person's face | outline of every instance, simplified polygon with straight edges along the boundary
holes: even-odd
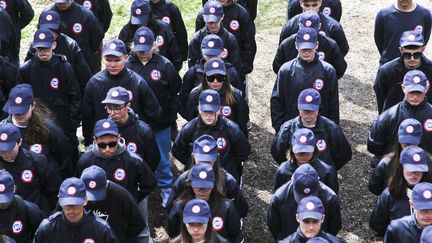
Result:
[[[141,62],[148,62],[152,57],[152,51],[145,52],[139,51],[135,53],[137,54],[137,56]]]
[[[216,123],[217,119],[217,114],[216,112],[208,111],[200,111],[199,113],[201,118],[206,125],[214,125]]]
[[[405,67],[408,69],[415,69],[421,66],[421,57],[425,49],[425,47],[409,48],[410,49],[401,47],[400,50],[401,53],[403,57]]]
[[[120,136],[106,135],[94,139],[98,147],[100,153],[104,156],[109,158],[110,157],[111,157],[117,152],[119,144]]]
[[[301,118],[303,122],[308,123],[315,123],[317,119],[319,111],[309,111],[305,110],[301,111],[300,109],[299,113]]]
[[[87,203],[87,199],[85,199],[85,204],[83,205],[70,205],[62,206],[62,210],[65,217],[67,221],[74,224],[75,223],[79,223],[83,217],[84,213],[84,207],[86,204]]]
[[[217,22],[207,22],[206,24],[207,28],[210,33],[215,34],[218,32],[219,32],[221,25],[221,21]]]
[[[402,83],[402,88],[405,95],[404,99],[411,105],[413,106],[417,106],[421,103],[422,103],[425,98],[425,93],[418,91],[412,91],[410,92],[406,91],[406,90],[403,84]]]
[[[203,240],[205,236],[205,234],[207,230],[208,224],[192,223],[190,223],[185,225],[189,234],[191,235],[193,242],[198,242]]]
[[[299,220],[297,215],[297,221],[298,221],[300,225],[300,229],[304,236],[309,239],[315,237],[320,231],[321,225],[323,221],[323,219],[319,220],[310,218],[309,219]]]
[[[423,172],[409,172],[405,170],[403,170],[403,175],[405,179],[406,180],[408,185],[413,186],[414,186],[420,182],[422,178],[423,174]]]
[[[61,11],[67,10],[67,9],[71,7],[72,3],[72,1],[70,1],[66,3],[55,3],[56,8]]]
[[[34,105],[31,105],[29,109],[26,113],[20,114],[13,114],[12,117],[14,121],[17,125],[27,125],[27,124],[30,119],[32,115],[32,112],[34,108]]]
[[[41,61],[45,61],[46,62],[51,60],[53,53],[53,49],[51,48],[42,48],[38,47],[37,49],[36,47],[36,54]]]
[[[152,3],[156,3],[155,4],[160,2],[160,0],[151,0]]]
[[[206,188],[193,188],[193,189],[195,196],[196,199],[201,199],[205,201],[207,201],[209,199],[212,189]]]
[[[115,56],[111,55],[108,55],[104,57],[104,63],[107,70],[111,75],[116,75],[120,73],[125,67],[125,64],[127,60],[127,55],[123,55],[120,57]]]
[[[298,49],[298,55],[300,59],[306,62],[310,62],[314,60],[315,55],[316,51],[316,49]]]
[[[424,210],[415,210],[415,214],[417,221],[419,225],[424,227],[432,224],[432,209],[428,209]]]
[[[127,117],[128,110],[130,106],[130,103],[121,105],[111,104],[107,104],[105,108],[111,119],[115,121],[115,122],[119,122],[123,120],[126,116]]]
[[[14,161],[18,154],[20,145],[21,145],[21,141],[18,141],[15,145],[13,149],[9,151],[0,151],[0,157],[4,160],[10,162]]]
[[[222,88],[223,84],[224,80],[225,82],[226,77],[225,75],[215,74],[217,75],[208,76],[206,77],[207,83],[210,89],[217,91],[218,91]]]
[[[399,7],[407,7],[411,6],[412,2],[412,0],[398,0],[397,3]]]
[[[296,159],[299,166],[304,164],[309,163],[313,156],[313,153],[309,152],[301,152],[297,153],[294,153],[294,155]]]
[[[320,6],[321,8],[322,1],[320,0],[304,0],[299,2],[304,12],[310,11],[319,12]]]
[[[11,204],[12,203],[0,203],[0,210],[4,210],[8,209]]]

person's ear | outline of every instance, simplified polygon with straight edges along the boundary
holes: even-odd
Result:
[[[57,45],[57,43],[55,40],[52,45],[52,48],[53,50],[56,49]]]
[[[316,45],[316,49],[318,49],[319,45],[319,41],[317,41]]]
[[[83,206],[86,206],[88,202],[88,201],[87,197],[84,198],[84,202]]]
[[[298,51],[299,50],[297,44],[297,42],[295,42],[295,47]]]
[[[224,14],[223,14],[220,21],[222,21],[224,18]]]
[[[323,223],[325,219],[325,214],[323,214],[321,221],[321,223]]]
[[[403,48],[401,47],[399,47],[399,50],[402,55],[403,53]]]
[[[425,50],[426,46],[422,46],[421,50],[422,54]]]
[[[299,215],[297,213],[296,215],[296,219],[299,224],[300,222]]]
[[[128,102],[126,106],[126,107],[128,110],[131,106],[131,102]]]
[[[406,93],[405,90],[405,86],[402,82],[401,87],[403,92]]]

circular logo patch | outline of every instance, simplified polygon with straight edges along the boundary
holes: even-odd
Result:
[[[119,168],[115,170],[114,175],[114,179],[120,182],[124,181],[126,178],[126,173],[124,169],[120,168]]]
[[[150,76],[151,80],[156,81],[160,80],[161,78],[161,74],[159,70],[154,69],[154,70],[151,71]]]
[[[226,148],[227,144],[226,139],[223,137],[219,137],[216,142],[218,149],[218,150],[222,150]]]
[[[415,35],[410,35],[406,38],[408,38],[408,40],[413,41],[415,40]]]
[[[96,181],[92,180],[93,181],[90,181],[88,185],[89,187],[89,188],[93,189],[96,188],[97,184]]]
[[[327,144],[325,140],[323,139],[319,139],[316,143],[316,145],[319,151],[322,152],[326,150],[327,146]]]
[[[82,25],[79,23],[75,23],[72,27],[72,29],[73,33],[78,34],[80,34],[82,31]]]
[[[169,24],[170,24],[171,20],[170,17],[166,16],[164,16],[164,18],[163,16],[161,20],[166,23]]]
[[[419,154],[414,154],[413,157],[412,157],[415,162],[419,162],[421,158]]]
[[[431,191],[427,190],[426,189],[423,193],[423,197],[426,199],[430,199],[432,196],[432,195]]]
[[[303,39],[307,41],[308,40],[310,39],[310,35],[308,34],[304,34],[303,37]]]
[[[6,10],[7,8],[7,3],[4,1],[0,1],[0,8],[2,8]]]
[[[409,125],[411,126],[407,126],[406,131],[408,133],[413,133],[414,129],[413,126]]]
[[[318,56],[320,60],[325,60],[326,56],[324,52],[320,51],[319,53],[318,51]]]
[[[90,238],[87,238],[83,240],[83,243],[95,243],[95,240],[94,240]]]
[[[115,91],[112,92],[111,96],[114,97],[118,97],[119,96],[119,92],[115,90]]]
[[[12,231],[14,234],[18,234],[22,232],[23,228],[23,225],[21,221],[14,221],[12,227]]]
[[[34,152],[35,153],[41,154],[43,150],[43,146],[40,144],[34,144],[29,147],[30,151]]]
[[[160,35],[159,34],[156,38],[156,43],[158,47],[165,45],[164,44],[164,38]]]
[[[196,214],[200,212],[201,210],[199,206],[197,205],[196,205],[192,207],[192,212]]]
[[[59,87],[59,79],[57,78],[53,78],[50,82],[50,87],[55,90],[57,90]]]
[[[237,31],[240,27],[240,25],[238,21],[236,20],[232,20],[229,25],[230,29],[234,31]]]
[[[137,146],[136,143],[132,142],[129,142],[127,145],[127,149],[129,152],[136,153],[138,149],[137,150]]]
[[[115,43],[111,43],[109,46],[109,47],[111,50],[115,50],[117,46],[116,45]]]
[[[415,76],[414,78],[413,76],[413,82],[416,83],[420,83],[421,81],[420,77],[419,76]]]
[[[0,139],[3,141],[7,140],[8,136],[6,133],[2,133],[0,136]]]
[[[30,170],[24,170],[21,175],[21,178],[23,182],[28,183],[32,182],[33,178],[33,172]]]
[[[330,7],[324,7],[322,11],[323,14],[327,16],[330,16],[332,11]]]
[[[305,23],[305,26],[310,27],[312,24],[313,23],[309,20],[308,19]]]
[[[316,79],[313,84],[313,87],[317,90],[319,91],[320,89],[321,91],[324,86],[324,83],[322,79]]]
[[[424,125],[424,129],[428,132],[432,132],[432,119],[427,119],[426,121],[425,119]]]
[[[140,37],[139,40],[140,43],[145,43],[145,39],[146,41],[145,37]]]
[[[83,7],[89,10],[93,9],[92,8],[92,3],[89,1],[84,1],[83,3]]]
[[[222,218],[220,217],[214,217],[212,223],[213,229],[217,231],[221,230],[224,226],[224,223]]]
[[[6,188],[4,184],[0,184],[0,192],[4,192]]]
[[[210,151],[210,147],[208,145],[204,145],[206,146],[203,146],[203,151],[204,153],[208,153]]]
[[[136,15],[140,15],[142,13],[141,9],[137,8],[135,12]]]
[[[228,50],[225,48],[223,48],[223,50],[221,54],[221,58],[224,59],[226,59],[228,56]]]
[[[417,25],[414,30],[415,31],[418,33],[422,34],[423,30],[423,26],[421,25]]]
[[[308,102],[308,103],[313,101],[313,97],[310,95],[309,95],[305,97],[306,102]]]
[[[207,177],[207,173],[205,171],[201,171],[199,174],[199,178],[202,179],[206,179]]]
[[[72,186],[68,188],[67,191],[68,195],[72,195],[76,194],[76,188]]]
[[[108,122],[104,122],[102,125],[103,128],[109,128],[110,127],[110,123]]]
[[[21,104],[22,102],[22,98],[20,97],[16,97],[15,100],[16,105],[17,104]]]
[[[46,16],[46,20],[49,21],[53,20],[52,19],[52,14],[51,16],[50,14]]]
[[[44,33],[40,33],[38,37],[39,37],[40,40],[44,40],[46,37]]]
[[[314,203],[313,202],[309,202],[306,204],[306,208],[309,210],[313,210],[315,207]]]
[[[214,41],[209,41],[207,45],[207,46],[211,48],[214,47],[214,43],[215,45]]]
[[[213,97],[211,95],[207,95],[206,98],[207,103],[208,102],[212,102],[213,101]]]
[[[215,62],[212,63],[212,67],[214,68],[218,68],[219,67],[219,63],[215,61]]]
[[[299,140],[301,143],[305,143],[307,140],[306,135],[305,137],[304,135],[300,137]]]
[[[212,6],[209,10],[210,13],[215,13],[215,8],[213,7]]]
[[[309,194],[311,192],[310,188],[305,188],[304,191],[305,194]]]
[[[232,110],[230,106],[222,106],[221,111],[222,115],[225,117],[230,117],[232,114]]]

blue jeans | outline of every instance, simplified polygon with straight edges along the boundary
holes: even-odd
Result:
[[[170,187],[173,180],[173,176],[171,170],[171,166],[169,158],[169,152],[171,147],[170,132],[170,127],[157,131],[154,131],[155,138],[160,154],[161,159],[155,173],[157,180],[157,186],[160,188],[165,188]]]

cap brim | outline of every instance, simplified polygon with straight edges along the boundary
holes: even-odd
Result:
[[[214,163],[217,159],[217,155],[204,154],[200,154],[194,153],[194,157],[195,161],[202,162],[209,162]]]
[[[51,48],[53,43],[45,42],[33,42],[32,45],[33,48]]]
[[[153,45],[149,44],[151,45],[137,44],[139,45],[134,45],[134,51],[141,52],[149,52],[151,49]]]
[[[420,144],[421,137],[417,137],[409,135],[402,135],[398,137],[398,139],[399,143],[403,144],[407,144],[416,145]]]
[[[209,22],[218,22],[220,21],[222,16],[210,14],[209,15],[203,14],[202,17],[203,15],[204,22],[208,23]]]
[[[315,148],[314,146],[308,145],[293,145],[293,152],[295,153],[306,152],[310,152],[310,153],[314,152]]]
[[[403,42],[399,45],[402,47],[411,46],[424,46],[424,43],[422,42]]]
[[[298,104],[298,110],[301,111],[318,111],[320,106],[319,105],[307,104]]]
[[[321,220],[323,216],[324,215],[318,212],[305,212],[297,214],[299,215],[299,219],[301,220],[308,219],[312,218],[313,219]]]
[[[226,75],[226,71],[225,71],[218,69],[213,69],[209,71],[207,71],[205,72],[206,76],[211,76],[215,74],[217,74]]]
[[[40,24],[39,27],[40,28],[44,28],[52,30],[58,30],[60,28],[60,24],[48,23],[44,24]]]
[[[5,152],[10,151],[15,147],[16,143],[16,141],[11,141],[9,142],[1,142],[0,145],[0,151]]]
[[[187,216],[183,217],[183,223],[187,224],[192,223],[194,223],[207,224],[209,220],[209,218],[196,216]]]
[[[131,18],[131,24],[136,25],[146,25],[148,22],[148,17],[149,17],[148,15],[144,15],[141,17],[136,17],[132,15]]]
[[[196,181],[192,180],[191,183],[192,188],[205,188],[210,189],[214,188],[214,182],[208,181],[200,181],[202,180]]]
[[[423,94],[426,90],[426,87],[419,84],[412,84],[410,85],[405,85],[405,89],[407,92],[411,92],[416,91],[423,92]]]
[[[106,197],[106,189],[102,189],[100,190],[86,190],[86,195],[88,200],[91,201],[100,201],[105,199]]]
[[[220,108],[219,106],[206,104],[201,104],[203,105],[199,105],[199,110],[202,111],[206,111],[217,112]]]
[[[109,130],[103,130],[105,131],[101,131],[94,134],[96,138],[97,137],[100,137],[105,135],[109,135],[118,136],[119,133],[115,131]]]
[[[59,198],[58,202],[60,206],[77,205],[84,205],[84,198],[72,197],[66,197],[62,198]]]
[[[300,49],[315,49],[317,47],[317,43],[315,42],[300,42],[302,43],[297,42],[297,48]]]
[[[427,172],[428,170],[428,165],[426,164],[403,164],[403,167],[404,171],[411,172]]]
[[[13,115],[14,114],[24,114],[28,112],[30,108],[30,104],[18,105],[9,105],[11,104],[7,105],[7,110],[3,110],[6,112]],[[5,106],[6,108],[6,105]]]
[[[108,50],[108,51],[103,52],[103,56],[107,56],[111,55],[113,56],[120,57],[124,55],[125,55],[125,54],[119,51],[112,50]]]
[[[68,3],[72,0],[53,0],[53,3]]]
[[[217,56],[221,55],[222,51],[223,50],[213,49],[200,49],[202,50],[202,54],[205,56]]]
[[[15,195],[13,191],[12,192],[4,193],[0,194],[0,203],[8,203],[12,202],[13,198],[14,200],[14,195]]]
[[[122,105],[126,103],[126,102],[120,100],[110,99],[109,98],[104,100],[100,103],[105,104],[109,104]]]
[[[414,209],[419,210],[425,210],[432,209],[432,202],[428,201],[426,202],[414,202]]]

